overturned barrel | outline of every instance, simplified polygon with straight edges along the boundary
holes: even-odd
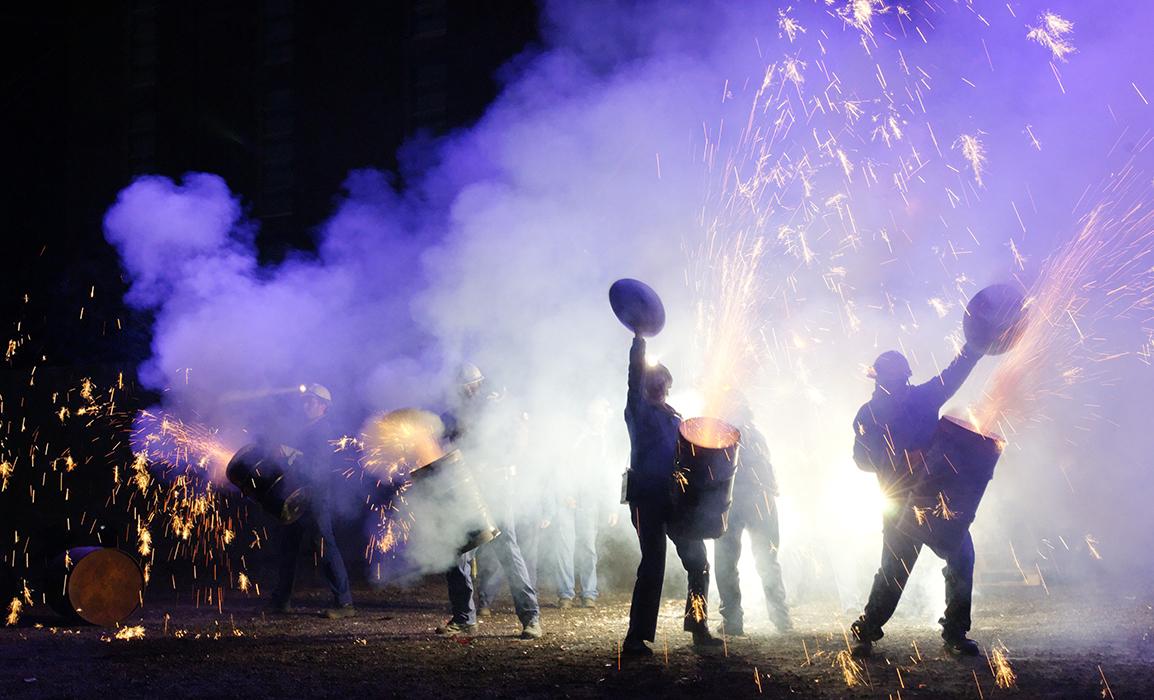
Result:
[[[64,617],[103,626],[112,626],[127,617],[141,605],[144,583],[141,569],[133,557],[118,549],[94,546],[72,548],[61,554],[52,563],[46,573],[45,589],[49,605]]]
[[[670,531],[684,537],[706,539],[714,539],[722,536],[727,529],[739,449],[740,433],[737,428],[716,418],[699,417],[683,421],[679,432],[672,488],[673,513],[669,526]]]
[[[985,355],[1000,355],[1014,347],[1025,332],[1028,322],[1025,299],[1019,291],[1007,284],[995,284],[984,288],[974,295],[968,302],[963,320],[963,331],[968,344]]]
[[[940,419],[929,449],[925,453],[924,471],[914,487],[906,511],[899,522],[902,529],[934,547],[949,550],[958,545],[975,518],[976,512],[1004,448],[1004,441],[999,437],[981,433],[976,427],[956,418],[945,416]]]
[[[243,495],[259,504],[266,511],[286,524],[294,522],[300,518],[308,504],[308,491],[294,483],[288,474],[292,449],[281,445],[270,445],[258,442],[247,445],[239,450],[227,464],[226,473],[228,480],[241,491]]]
[[[460,451],[452,450],[434,461],[411,472],[412,487],[405,497],[419,527],[434,528],[459,544],[458,553],[464,554],[498,537],[501,533],[492,520],[482,494]]]
[[[656,336],[664,327],[666,318],[663,304],[658,294],[646,284],[638,280],[630,278],[622,278],[610,285],[609,298],[612,310],[620,322],[633,332],[646,337]]]

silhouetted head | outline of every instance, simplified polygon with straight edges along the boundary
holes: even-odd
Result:
[[[899,352],[891,350],[883,353],[876,358],[868,373],[870,377],[874,378],[879,387],[891,394],[908,386],[912,371],[906,357]]]
[[[673,379],[671,373],[664,365],[659,363],[646,368],[643,391],[645,399],[651,403],[658,404],[665,404]]]

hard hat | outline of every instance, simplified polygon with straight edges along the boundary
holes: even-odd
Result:
[[[458,380],[461,385],[468,385],[478,383],[485,379],[484,375],[476,365],[466,362],[461,365],[458,374]]]
[[[320,399],[328,403],[332,403],[332,397],[331,393],[327,388],[319,384],[313,383],[306,385],[304,384],[300,385],[299,390],[302,396],[312,396]]]
[[[899,379],[906,380],[913,376],[908,360],[898,351],[887,351],[877,357],[867,373],[871,377],[880,381]]]

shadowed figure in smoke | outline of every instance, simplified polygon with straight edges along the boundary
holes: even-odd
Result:
[[[634,338],[629,357],[627,402],[625,410],[625,420],[631,440],[630,468],[627,473],[626,500],[630,503],[631,519],[639,539],[641,557],[631,603],[629,628],[621,651],[628,655],[651,655],[652,651],[644,642],[654,642],[661,599],[666,557],[666,538],[672,539],[688,576],[688,588],[683,629],[692,633],[694,644],[700,646],[719,646],[723,641],[712,637],[708,629],[706,604],[709,584],[709,567],[704,540],[686,538],[669,531],[668,525],[672,515],[671,488],[681,417],[666,401],[672,382],[672,374],[661,363],[647,368],[645,354],[646,340],[639,334]]]
[[[325,614],[332,619],[355,615],[347,571],[334,536],[329,492],[333,475],[334,432],[328,417],[333,398],[327,388],[318,384],[302,386],[300,402],[303,424],[294,436],[285,441],[302,453],[294,462],[298,475],[309,484],[310,499],[307,508],[299,520],[285,528],[280,548],[278,580],[271,597],[273,611],[286,612],[291,610],[290,602],[300,550],[306,536],[311,538],[319,554],[322,570],[333,594],[334,606]]]
[[[744,396],[735,392],[728,396],[725,420],[739,429],[741,437],[738,466],[734,479],[733,498],[725,534],[717,540],[715,548],[716,575],[720,601],[720,613],[723,619],[719,632],[728,635],[744,635],[744,618],[738,569],[738,562],[741,555],[743,532],[749,531],[755,564],[762,584],[771,621],[779,632],[790,631],[792,627],[778,555],[780,539],[779,517],[776,502],[778,488],[765,437],[754,425],[752,412]]]
[[[596,542],[599,522],[612,527],[617,524],[617,514],[610,509],[611,504],[604,496],[607,492],[603,476],[609,472],[610,452],[608,438],[608,421],[612,410],[608,400],[600,398],[590,403],[586,410],[580,434],[566,457],[568,464],[553,475],[550,486],[552,498],[551,518],[554,522],[555,546],[553,550],[559,608],[570,608],[580,592],[579,605],[584,608],[595,608],[598,595]]]
[[[894,506],[883,514],[883,540],[881,565],[875,577],[864,613],[851,627],[857,641],[852,651],[855,657],[870,656],[874,642],[883,637],[882,627],[892,616],[922,548],[925,544],[915,530],[901,527],[902,518],[910,507],[908,500],[923,470],[925,451],[930,447],[942,407],[959,389],[974,368],[982,353],[967,343],[949,366],[939,376],[915,386],[909,383],[912,371],[906,358],[895,350],[882,353],[873,363],[870,373],[877,383],[871,400],[862,406],[854,420],[854,460],[860,469],[876,473],[882,492]],[[947,552],[931,544],[934,553],[945,560],[946,610],[940,621],[943,627],[942,636],[948,649],[956,653],[974,655],[980,653],[977,644],[965,637],[971,626],[974,547],[968,530],[957,547]]]
[[[508,443],[507,464],[490,465],[491,485],[498,487],[501,492],[490,499],[490,507],[494,509],[499,522],[509,525],[508,535],[515,540],[528,576],[528,581],[533,590],[539,591],[538,582],[539,551],[543,532],[550,524],[540,498],[531,492],[532,486],[527,480],[528,472],[524,460],[532,458],[529,446],[530,419],[527,413],[506,416],[514,433]],[[496,548],[481,546],[475,554],[478,616],[489,616],[507,578]],[[477,387],[483,381],[478,368],[467,364],[465,372],[476,377]],[[508,395],[503,392],[490,394],[488,399],[509,403]],[[462,378],[462,386],[472,386]]]
[[[482,549],[488,548],[499,564],[509,585],[517,615],[523,627],[521,639],[536,639],[542,635],[538,598],[519,546],[513,520],[505,510],[496,514],[501,535],[482,546],[459,556],[456,564],[446,572],[452,618],[436,630],[439,635],[449,637],[476,632],[477,613],[473,598],[474,584],[472,577],[473,562]],[[495,403],[481,393],[485,378],[476,366],[466,364],[459,374],[460,386],[457,407],[441,416],[445,427],[445,440],[458,446],[482,418],[481,412],[493,409],[485,404]],[[500,473],[487,474],[492,479],[501,479],[506,476]],[[488,465],[490,471],[501,472],[502,466]]]

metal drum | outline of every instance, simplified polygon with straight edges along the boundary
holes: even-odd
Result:
[[[133,557],[119,549],[91,546],[68,549],[54,560],[48,570],[45,588],[50,606],[65,617],[103,626],[112,626],[124,619],[138,608],[142,601],[144,581],[141,569]]]
[[[930,447],[924,454],[924,475],[918,479],[898,526],[930,545],[947,551],[957,546],[975,518],[976,512],[1005,444],[1000,437],[979,433],[976,428],[959,419],[947,416],[940,419]]]
[[[458,552],[464,554],[498,537],[502,533],[493,523],[481,492],[468,466],[459,450],[453,450],[433,462],[411,472],[412,487],[406,497],[419,528],[421,523],[431,526],[447,519],[454,525],[465,523],[460,536],[461,545]],[[422,514],[423,509],[428,509],[430,513]]]
[[[1011,349],[1020,339],[1026,328],[1027,322],[1024,296],[1010,285],[996,284],[982,289],[968,302],[963,323],[963,330],[967,343],[985,355],[1000,355]]]
[[[740,432],[734,426],[715,418],[699,417],[682,421],[679,433],[672,487],[673,515],[669,524],[670,531],[680,536],[697,539],[714,539],[722,536],[727,528],[739,449]]]
[[[609,298],[612,310],[622,324],[635,333],[648,337],[658,335],[665,325],[665,310],[660,298],[652,288],[637,279],[625,278],[612,283],[609,292]]]
[[[309,498],[306,490],[294,484],[287,474],[287,469],[291,461],[290,457],[295,451],[283,445],[269,445],[262,443],[252,443],[240,449],[229,462],[226,469],[226,476],[246,497],[261,505],[263,509],[285,524],[293,523],[301,517],[307,507]]]

